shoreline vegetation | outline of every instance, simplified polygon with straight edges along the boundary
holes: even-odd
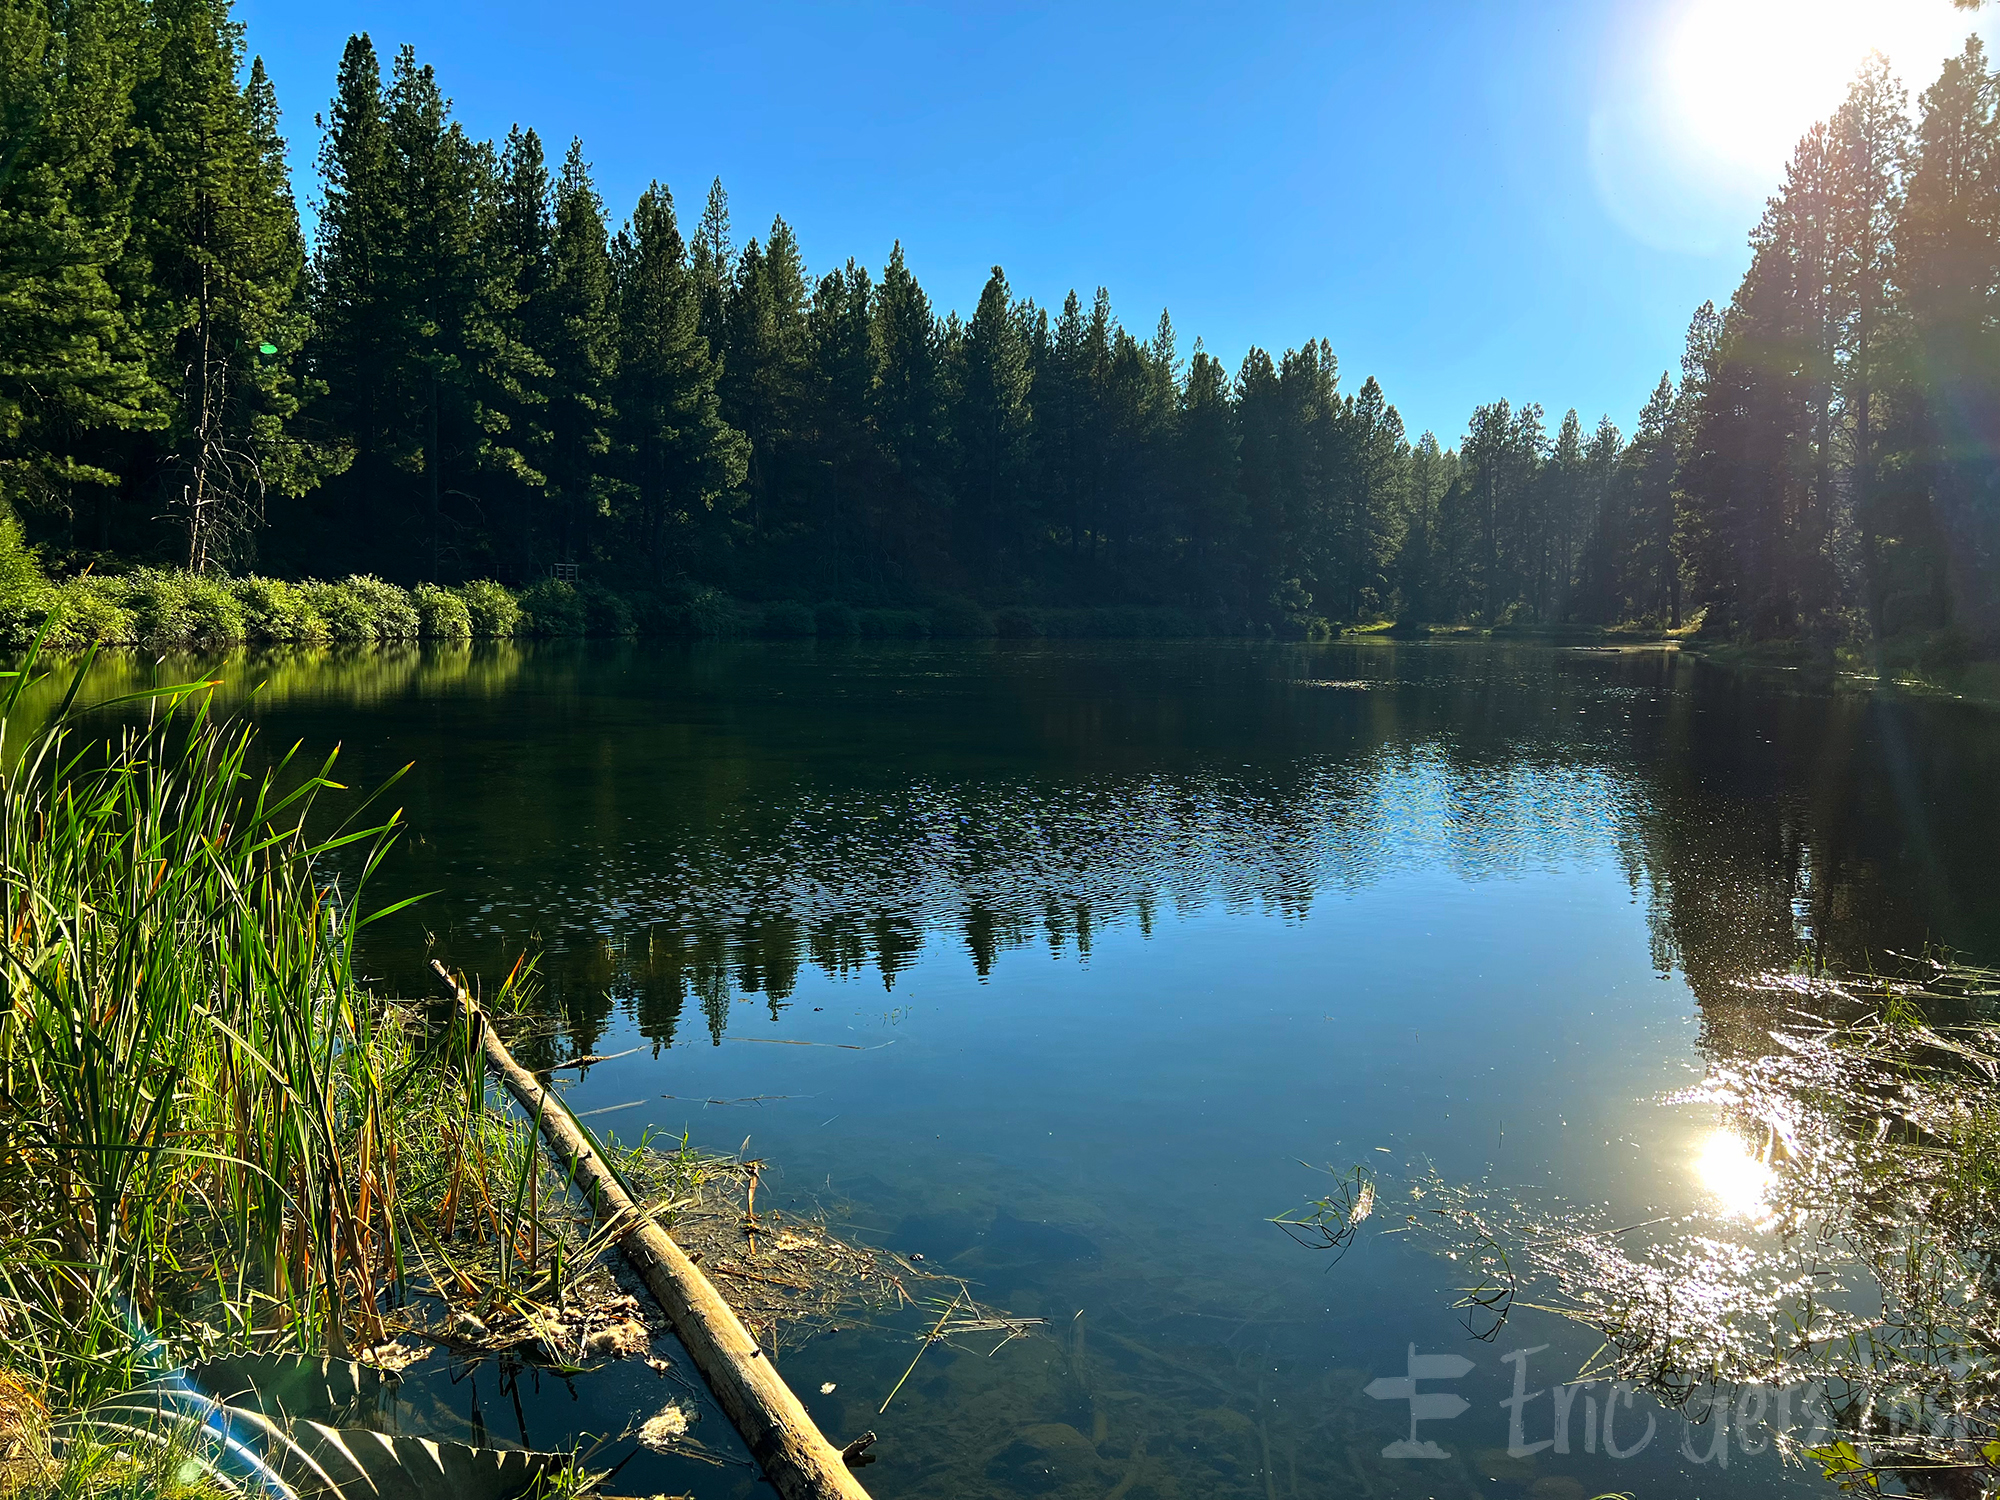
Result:
[[[354,797],[294,748],[259,770],[255,727],[214,713],[211,682],[148,689],[107,700],[135,720],[107,736],[71,718],[87,658],[52,714],[29,709],[29,690],[61,687],[31,662],[0,682],[0,899],[8,913],[0,969],[0,1479],[8,1496],[286,1493],[287,1463],[310,1465],[318,1433],[257,1416],[291,1402],[273,1381],[362,1386],[444,1351],[472,1358],[505,1352],[572,1374],[608,1359],[646,1357],[666,1377],[680,1356],[606,1259],[624,1231],[579,1213],[574,1174],[550,1156],[539,1127],[489,1083],[482,1014],[540,1053],[530,964],[522,961],[477,1012],[460,1003],[400,1000],[364,986],[355,968],[356,937],[412,900],[375,901],[371,881],[405,824],[382,796]],[[835,1241],[820,1223],[756,1207],[756,1165],[697,1151],[682,1137],[623,1145],[586,1137],[643,1209],[695,1255],[741,1270],[754,1295],[732,1303],[765,1348],[886,1301],[890,1285],[938,1279],[892,1256]],[[446,1442],[454,1464],[514,1488],[427,1489],[422,1472],[398,1474],[393,1490],[423,1500],[503,1500],[533,1481],[544,1500],[585,1493],[595,1481],[572,1456],[499,1454]],[[681,1375],[670,1408],[648,1421],[664,1450],[713,1455],[690,1430],[701,1396]],[[348,1499],[379,1489],[370,1464],[436,1463],[387,1438],[369,1446]],[[758,1299],[760,1275],[808,1294]],[[233,1391],[226,1421],[216,1437],[218,1390]],[[263,1438],[230,1439],[238,1418]],[[250,1479],[230,1468],[253,1449]]]

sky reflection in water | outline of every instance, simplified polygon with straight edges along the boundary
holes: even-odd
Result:
[[[369,950],[384,981],[415,990],[430,950],[493,980],[523,947],[538,947],[561,1031],[547,1053],[641,1051],[591,1070],[573,1097],[627,1137],[660,1127],[771,1160],[773,1190],[979,1282],[989,1300],[1048,1318],[1055,1333],[986,1358],[939,1350],[882,1417],[874,1412],[911,1350],[882,1331],[842,1332],[787,1358],[787,1370],[832,1434],[881,1431],[883,1460],[866,1475],[876,1495],[1587,1495],[1613,1489],[1723,1496],[1822,1485],[1743,1449],[1725,1471],[1664,1412],[1650,1446],[1614,1459],[1572,1391],[1566,1447],[1508,1453],[1558,1435],[1552,1395],[1591,1353],[1580,1331],[1524,1311],[1491,1344],[1472,1341],[1455,1310],[1464,1274],[1430,1247],[1376,1232],[1330,1269],[1264,1221],[1327,1190],[1319,1166],[1379,1173],[1383,1231],[1422,1172],[1548,1193],[1613,1216],[1756,1215],[1758,1163],[1705,1111],[1654,1103],[1720,1058],[1764,1048],[1774,1005],[1741,981],[1807,958],[1843,967],[1930,939],[1993,955],[2000,911],[1983,870],[1997,827],[1991,718],[1956,704],[1899,705],[1705,672],[1669,656],[1489,647],[1028,646],[556,647],[224,668],[273,679],[259,710],[279,739],[343,740],[354,784],[416,760],[403,794],[415,834],[392,868],[396,886],[440,893]],[[1448,1459],[1386,1460],[1380,1450],[1409,1435],[1408,1406],[1364,1395],[1370,1381],[1403,1373],[1411,1347],[1470,1358],[1464,1417],[1425,1426]],[[617,1425],[658,1394],[617,1374],[523,1404],[536,1439]],[[618,1483],[747,1495],[746,1476],[642,1459]],[[1644,1397],[1617,1410],[1621,1445],[1645,1428]]]

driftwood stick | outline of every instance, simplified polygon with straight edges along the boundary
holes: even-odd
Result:
[[[621,1226],[618,1245],[664,1309],[674,1330],[715,1397],[783,1500],[868,1500],[867,1492],[849,1469],[842,1452],[828,1441],[727,1302],[669,1235],[638,1208],[562,1102],[517,1063],[468,992],[441,963],[433,963],[479,1030],[488,1069],[499,1077],[530,1117],[539,1116],[545,1141],[603,1219]]]

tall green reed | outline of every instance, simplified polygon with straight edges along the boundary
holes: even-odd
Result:
[[[191,1288],[201,1287],[226,1339],[339,1352],[380,1334],[379,1291],[404,1269],[390,1067],[414,1067],[406,1037],[385,1046],[382,1011],[355,982],[354,940],[367,925],[409,903],[367,909],[363,898],[401,824],[400,814],[323,816],[335,761],[301,764],[296,747],[258,767],[253,727],[214,715],[207,682],[159,688],[97,706],[139,715],[104,738],[86,734],[73,706],[82,671],[53,717],[9,745],[29,670],[18,673],[0,706],[0,1279],[0,1308],[14,1360],[73,1397],[128,1381],[154,1348],[144,1328],[191,1321]]]

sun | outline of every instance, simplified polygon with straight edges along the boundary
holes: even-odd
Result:
[[[1831,114],[1871,51],[1881,51],[1914,93],[1930,82],[1940,59],[1962,44],[1971,20],[1944,0],[1925,3],[1901,0],[1689,0],[1668,27],[1662,61],[1681,139],[1703,156],[1765,173],[1782,164],[1810,124]]]

